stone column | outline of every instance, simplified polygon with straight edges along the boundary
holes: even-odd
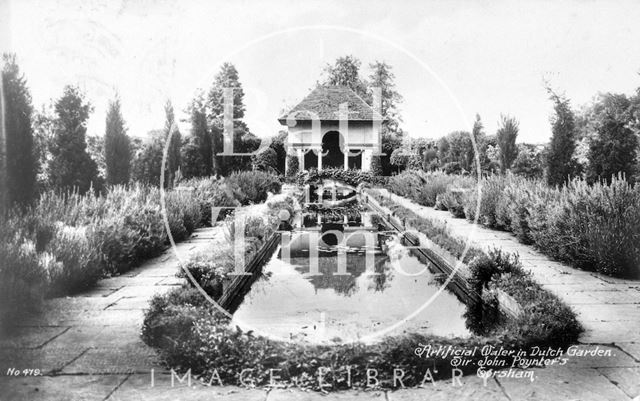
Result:
[[[304,159],[304,154],[302,149],[299,148],[295,150],[298,158],[298,169],[299,171],[303,171],[305,170]]]
[[[361,170],[364,171],[370,171],[371,163],[372,156],[373,152],[371,149],[364,149],[362,153],[361,162]]]
[[[318,152],[318,171],[321,171],[322,169],[322,148],[320,148]]]
[[[348,166],[349,148],[345,146],[344,153],[344,170],[348,170],[349,167]]]

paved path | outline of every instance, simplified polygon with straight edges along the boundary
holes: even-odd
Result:
[[[640,394],[640,338],[639,321],[640,283],[613,279],[575,270],[551,260],[518,243],[510,234],[479,228],[472,239],[483,246],[499,246],[506,250],[519,252],[524,263],[546,287],[559,295],[575,308],[587,330],[581,340],[588,349],[601,344],[614,351],[615,358],[584,358],[573,360],[563,368],[536,369],[537,381],[494,379],[483,386],[482,380],[472,376],[462,378],[463,387],[454,387],[448,380],[426,388],[384,392],[348,391],[325,395],[318,393],[279,389],[246,389],[235,387],[208,387],[198,384],[188,387],[182,382],[171,388],[171,376],[160,364],[154,351],[142,343],[139,335],[144,311],[151,296],[181,284],[176,278],[177,266],[175,255],[170,251],[119,277],[102,280],[90,291],[70,297],[48,300],[44,314],[20,321],[14,336],[0,339],[0,400],[258,400],[278,401],[285,400],[521,400],[628,400]],[[199,229],[192,238],[178,245],[178,253],[185,256],[205,249],[221,239],[220,228]],[[421,214],[443,220],[458,234],[468,233],[473,225],[461,219],[452,219],[448,213],[418,206],[402,199],[397,199]],[[9,368],[24,369],[40,369],[44,375],[36,377],[6,377]],[[155,373],[155,383],[151,385],[151,368]]]

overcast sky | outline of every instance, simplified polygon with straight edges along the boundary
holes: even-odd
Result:
[[[235,63],[246,93],[246,121],[253,132],[261,136],[274,135],[280,127],[276,119],[282,108],[300,101],[320,77],[323,66],[342,55],[351,54],[363,61],[363,75],[368,75],[368,63],[378,59],[392,65],[399,92],[405,97],[401,107],[404,128],[411,136],[435,138],[470,125],[476,113],[480,113],[489,134],[494,133],[501,113],[510,114],[520,120],[520,141],[537,143],[549,140],[551,106],[543,86],[543,78],[565,92],[576,106],[586,103],[599,91],[632,93],[640,84],[640,2],[636,1],[380,1],[376,0],[356,1],[187,1],[183,0],[73,1],[0,0],[0,47],[15,52],[28,81],[36,106],[60,96],[64,84],[79,84],[95,107],[89,126],[89,134],[103,134],[107,102],[118,90],[130,135],[143,136],[151,129],[163,127],[163,103],[170,98],[178,111],[184,109],[197,88],[208,88],[222,61]]]

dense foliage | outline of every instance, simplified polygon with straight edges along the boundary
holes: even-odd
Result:
[[[637,133],[632,128],[630,121],[637,121],[636,116],[632,115],[632,103],[625,95],[607,95],[602,98],[595,125],[596,134],[590,141],[588,154],[589,164],[587,176],[591,182],[601,180],[610,182],[613,177],[619,174],[623,174],[631,181],[635,181],[639,143]]]
[[[55,106],[56,117],[54,138],[50,148],[51,156],[48,167],[50,184],[52,188],[64,190],[78,190],[81,194],[86,192],[91,188],[100,189],[102,180],[98,177],[97,164],[87,153],[86,132],[86,124],[93,107],[85,100],[84,95],[79,88],[72,86],[66,86],[62,97],[56,101]]]
[[[127,271],[145,259],[156,255],[166,247],[168,237],[164,226],[159,188],[139,184],[130,187],[116,186],[110,187],[102,197],[90,194],[45,192],[37,203],[25,211],[15,210],[2,220],[0,226],[0,263],[0,322],[10,313],[19,314],[26,308],[38,305],[43,296],[62,295],[89,287],[104,275],[118,274]],[[230,207],[266,200],[268,192],[278,192],[280,188],[277,178],[263,173],[244,172],[226,180],[206,179],[188,181],[189,187],[166,192],[165,200],[167,220],[174,241],[185,240],[199,225],[211,223],[213,206]],[[220,213],[216,218],[225,217]]]
[[[561,185],[567,182],[576,172],[576,163],[574,159],[574,154],[576,146],[575,139],[576,130],[574,113],[571,109],[569,100],[562,96],[555,93],[548,88],[551,99],[554,103],[554,115],[552,118],[552,136],[549,147],[549,153],[546,160],[547,174],[547,182],[551,185]]]
[[[553,189],[540,180],[529,180],[513,175],[487,177],[481,180],[482,195],[478,206],[478,193],[471,181],[453,177],[430,176],[420,172],[407,172],[390,180],[389,189],[420,204],[432,206],[435,194],[438,206],[452,211],[456,217],[465,217],[492,228],[511,231],[524,243],[533,244],[544,253],[582,269],[592,270],[612,275],[631,276],[640,276],[640,187],[632,186],[621,177],[614,177],[610,184],[600,182],[590,185],[584,180],[574,179],[565,187]]]
[[[251,203],[260,203],[266,200],[269,192],[275,193],[279,193],[282,185],[279,176],[272,174],[259,171],[243,171],[239,172],[234,172],[224,179],[226,184],[232,191],[236,199],[243,205],[247,205]]]
[[[104,140],[104,156],[106,168],[106,182],[111,185],[128,184],[130,176],[131,152],[130,140],[126,133],[125,123],[121,111],[120,99],[117,98],[109,104],[106,120],[106,130]]]
[[[384,182],[385,178],[376,175],[370,172],[352,169],[346,170],[339,168],[327,168],[319,171],[315,169],[311,169],[299,172],[297,176],[297,181],[299,185],[316,184],[322,180],[326,179],[338,181],[355,187],[362,183],[375,184],[380,184]]]
[[[297,176],[299,172],[299,160],[297,156],[293,155],[288,155],[287,158],[287,168],[286,175],[287,179],[293,178]]]
[[[516,141],[519,129],[519,124],[514,117],[506,116],[502,115],[500,125],[496,133],[496,137],[498,146],[500,162],[500,168],[503,173],[507,171],[515,160],[516,159],[518,150],[516,145]]]
[[[321,82],[326,85],[338,85],[348,87],[381,114],[384,119],[381,125],[381,148],[380,165],[383,176],[391,175],[394,167],[391,162],[391,155],[402,143],[403,132],[399,125],[402,121],[398,105],[404,100],[395,86],[395,76],[390,65],[382,61],[376,61],[368,65],[370,72],[368,79],[361,76],[361,61],[352,55],[338,57],[333,64],[327,64],[324,69],[324,76]]]
[[[7,196],[7,199],[0,199],[1,202],[7,202],[7,206],[16,204],[23,205],[29,204],[37,193],[36,180],[36,175],[38,168],[31,121],[33,110],[30,93],[26,85],[26,81],[15,61],[15,56],[4,54],[3,59],[2,78],[2,89],[4,114],[1,120],[6,131],[5,141],[6,149],[0,150],[0,161],[5,160],[1,165],[6,165],[6,173],[0,169],[0,177],[7,188],[0,187],[1,197]],[[0,211],[4,204],[0,203]]]
[[[440,172],[432,172],[428,173],[418,170],[408,170],[389,178],[387,187],[393,192],[399,195],[407,197],[424,206],[435,206],[440,196],[450,192],[451,188],[460,187],[465,188],[469,188],[477,184],[477,179],[452,175],[448,175]]]

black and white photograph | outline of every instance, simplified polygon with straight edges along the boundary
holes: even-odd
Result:
[[[500,401],[640,401],[640,2],[629,0],[307,0],[0,0],[0,401],[343,401],[495,400]]]

